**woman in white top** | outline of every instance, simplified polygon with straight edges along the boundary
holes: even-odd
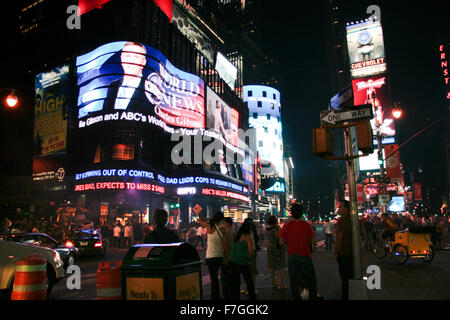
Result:
[[[224,231],[221,225],[222,221],[223,223],[224,216],[222,212],[217,212],[209,222],[205,219],[199,219],[199,223],[203,226],[202,227],[207,229],[207,238],[206,261],[210,275],[211,285],[211,300],[220,300],[220,288],[218,276],[219,269],[222,267],[222,263],[224,255],[226,242],[224,240]]]

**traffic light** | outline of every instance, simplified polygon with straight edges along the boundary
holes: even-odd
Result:
[[[334,146],[333,141],[334,141],[332,132],[326,128],[313,128],[313,154],[322,157],[326,157],[333,156],[333,152]]]
[[[365,121],[361,121],[356,124],[357,136],[357,141],[359,150],[363,152],[365,154],[369,154],[373,153],[374,149],[373,144],[373,135],[372,128],[369,120]]]

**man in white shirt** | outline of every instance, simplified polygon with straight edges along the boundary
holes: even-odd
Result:
[[[121,228],[119,223],[117,223],[117,224],[113,231],[114,246],[117,248],[120,248],[120,242],[121,232]]]

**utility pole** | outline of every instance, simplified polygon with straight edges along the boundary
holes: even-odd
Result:
[[[352,246],[353,264],[354,280],[361,280],[362,278],[361,258],[360,245],[360,226],[359,222],[357,202],[356,183],[356,175],[355,160],[353,157],[353,148],[352,143],[351,128],[344,128],[344,134],[346,143],[347,167],[347,171],[349,187],[350,203],[350,214],[352,237]]]

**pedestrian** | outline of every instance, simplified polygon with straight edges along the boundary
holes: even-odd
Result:
[[[194,225],[194,224],[191,223],[191,224],[188,231],[186,238],[187,238],[187,242],[194,246],[195,247],[197,247],[197,231]]]
[[[311,254],[311,247],[315,246],[316,242],[314,232],[310,224],[302,220],[303,210],[303,206],[299,203],[293,203],[291,206],[291,217],[290,221],[283,225],[280,234],[280,245],[287,244],[288,264],[288,272],[290,280],[290,289],[293,300],[302,300],[299,290],[301,284],[306,286],[309,291],[309,299],[317,299],[317,283],[316,276]]]
[[[260,249],[259,242],[259,238],[257,230],[253,220],[251,218],[247,218],[243,221],[249,223],[251,231],[251,236],[253,243],[252,249],[253,248],[254,249],[252,254],[250,256],[250,270],[253,282],[256,286],[256,277],[258,273],[257,266],[257,253]],[[248,294],[248,287],[247,290],[242,290],[242,293],[247,294]],[[255,292],[257,293],[257,291],[255,288]]]
[[[221,269],[223,261],[224,255],[224,248],[225,244],[223,235],[224,231],[221,225],[222,221],[223,223],[224,216],[222,212],[217,212],[209,221],[201,218],[197,221],[207,230],[207,237],[206,262],[209,271],[211,283],[211,300],[220,300],[220,288],[218,276],[219,269]]]
[[[201,243],[203,250],[205,247],[205,242],[203,238],[203,228],[199,224],[197,228],[196,231],[196,247],[197,247],[199,242]]]
[[[155,209],[152,214],[153,222],[155,225],[155,229],[147,234],[146,238],[144,240],[145,243],[160,244],[164,244],[180,242],[178,235],[174,231],[167,228],[168,219],[169,215],[164,209]]]
[[[116,247],[118,250],[120,247],[120,241],[121,229],[120,224],[121,223],[117,222],[115,227],[113,231],[114,247]]]
[[[125,248],[130,248],[133,244],[133,228],[130,222],[128,221],[124,229],[124,238]]]
[[[350,206],[349,201],[344,200],[339,207],[339,213],[341,217],[339,218],[337,226],[336,237],[335,256],[338,263],[340,277],[341,279],[341,296],[342,300],[349,300],[349,281],[353,276],[353,267],[352,244],[352,233],[350,217]],[[360,234],[362,238],[365,236],[365,231],[362,224],[358,219],[360,226]]]
[[[11,229],[10,233],[13,234],[15,234],[22,233],[21,226],[22,225],[18,222],[16,222]]]
[[[323,226],[323,230],[325,237],[325,247],[326,251],[332,250],[333,237],[334,233],[334,224],[327,218],[325,219],[325,223]]]
[[[268,267],[270,271],[271,277],[272,288],[285,289],[288,287],[284,283],[285,270],[286,266],[286,246],[281,246],[279,242],[281,229],[278,224],[278,220],[276,216],[272,215],[267,220],[266,237],[268,245],[267,248],[267,259]],[[276,275],[278,271],[278,281],[276,281]]]
[[[246,283],[250,300],[256,300],[256,295],[255,284],[253,281],[250,268],[250,257],[254,251],[254,239],[252,239],[251,223],[247,219],[241,226],[236,234],[234,243],[231,249],[230,255],[228,259],[232,274],[231,293],[231,300],[240,300],[240,277],[242,275]]]
[[[233,220],[229,217],[225,217],[223,223],[224,237],[224,241],[227,245],[224,245],[224,256],[222,264],[222,269],[221,277],[222,289],[224,300],[231,300],[231,292],[232,274],[232,270],[229,263],[229,257],[234,240]]]
[[[371,218],[369,216],[364,222],[363,224],[365,232],[364,240],[366,253],[372,250],[374,241],[373,235],[374,225]]]

